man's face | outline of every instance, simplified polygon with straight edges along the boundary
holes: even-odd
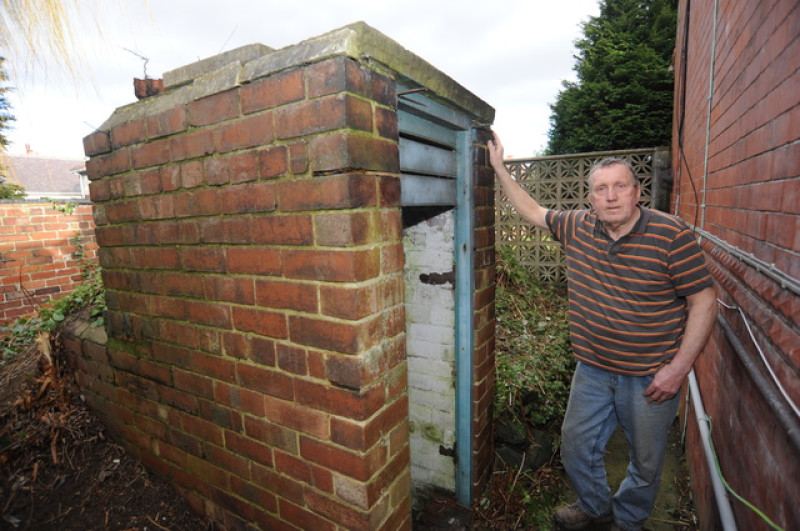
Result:
[[[600,169],[595,172],[590,183],[589,200],[601,222],[614,229],[621,227],[633,219],[636,215],[638,202],[640,198],[640,189],[637,183],[635,184],[628,168],[620,164],[614,164]]]

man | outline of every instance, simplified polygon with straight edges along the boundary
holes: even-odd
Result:
[[[523,219],[549,232],[566,248],[572,349],[578,361],[562,430],[562,463],[579,497],[576,503],[556,510],[554,520],[562,529],[575,530],[610,524],[612,529],[639,530],[650,515],[656,498],[670,426],[677,412],[680,387],[708,338],[715,320],[716,298],[701,251],[691,231],[678,218],[639,206],[641,190],[633,168],[622,159],[605,159],[591,170],[588,181],[591,210],[559,211],[545,209],[525,192],[503,166],[503,146],[495,133],[494,140],[488,142],[490,162],[507,197]],[[605,446],[618,425],[622,428],[629,443],[631,461],[618,491],[612,496],[606,478],[604,460]]]

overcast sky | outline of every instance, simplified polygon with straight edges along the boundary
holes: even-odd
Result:
[[[15,90],[9,98],[16,121],[8,134],[10,154],[24,153],[26,143],[39,155],[82,158],[82,139],[101,125],[118,107],[135,101],[132,79],[144,77],[144,61],[138,56],[147,57],[147,76],[159,79],[164,72],[245,44],[260,43],[278,49],[362,20],[454,79],[496,109],[494,129],[501,134],[508,156],[529,157],[546,147],[550,110],[564,80],[574,80],[574,41],[582,36],[581,24],[599,13],[598,0],[403,0],[148,0],[120,0],[98,3],[102,10],[97,15],[103,34],[99,35],[92,20],[78,30],[83,36],[80,48],[85,67],[80,79],[69,78],[51,64],[44,72],[7,63]]]

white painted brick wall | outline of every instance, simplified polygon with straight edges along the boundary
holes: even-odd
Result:
[[[454,269],[454,219],[452,210],[404,230],[406,315],[407,353],[409,376],[409,401],[412,492],[434,488],[455,492],[455,465],[452,457],[441,454],[440,447],[452,451],[455,441],[455,298],[454,287],[450,282],[434,285],[423,283],[419,275],[451,273]]]

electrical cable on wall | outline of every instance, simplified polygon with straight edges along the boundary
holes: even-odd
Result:
[[[713,441],[712,431],[713,425],[711,419],[706,415],[702,420],[708,424],[708,440],[711,451],[713,455],[716,472],[723,484],[726,490],[739,501],[756,514],[773,529],[777,531],[786,531],[776,524],[762,511],[740,495],[731,487],[725,478],[721,470]]]
[[[752,343],[755,347],[761,358],[771,377],[773,382],[796,416],[800,419],[800,409],[791,398],[774,372],[752,330],[748,317],[740,307],[727,304],[717,298],[717,302],[722,306],[731,310],[737,310],[741,316]]]

